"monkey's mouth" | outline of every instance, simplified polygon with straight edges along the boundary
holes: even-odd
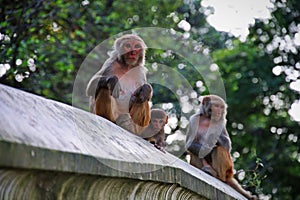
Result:
[[[129,51],[126,53],[128,57],[136,57],[140,54],[141,50],[140,49],[137,49]]]
[[[134,56],[129,56],[128,59],[133,60],[134,60],[138,57]]]
[[[154,129],[159,130],[160,129],[159,125],[154,125]]]
[[[211,115],[215,118],[220,118],[222,115],[222,113],[214,113]]]

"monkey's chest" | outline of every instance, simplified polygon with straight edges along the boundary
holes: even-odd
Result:
[[[121,113],[128,113],[129,111],[129,102],[131,97],[137,89],[141,86],[146,83],[146,82],[142,75],[136,76],[138,75],[130,76],[126,74],[126,76],[122,76],[119,80],[120,87],[119,96],[116,100],[117,106],[120,114]]]
[[[220,135],[222,130],[221,131],[220,126],[216,126],[213,124],[208,123],[204,122],[203,123],[199,123],[199,127],[198,127],[196,139],[199,143],[201,141],[207,143],[211,142],[214,143]]]

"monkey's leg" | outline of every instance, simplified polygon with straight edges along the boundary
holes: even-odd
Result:
[[[203,164],[200,158],[196,155],[190,152],[189,151],[190,159],[190,164],[195,167],[199,169],[201,169],[203,166]]]
[[[114,89],[118,81],[118,77],[112,76],[114,77],[104,77],[100,78],[100,79],[97,86],[95,96],[95,112],[96,114],[105,118],[113,122],[115,122],[114,115],[113,117],[112,104],[113,98],[111,95],[115,94],[117,97],[119,93],[114,91],[118,91]]]
[[[150,122],[151,117],[150,114],[150,107],[148,103],[148,101],[147,101],[143,103],[137,103],[133,104],[130,110],[130,115],[134,123],[139,126],[144,127],[148,126]]]
[[[247,199],[252,200],[256,200],[257,198],[257,196],[256,195],[252,195],[251,192],[247,191],[241,187],[241,186],[236,179],[232,178],[228,178],[230,179],[226,180],[226,183],[236,190],[238,192],[247,198]]]
[[[164,140],[163,142],[161,138],[162,136],[160,135],[164,133],[161,133],[161,130],[160,132],[153,136],[149,138],[144,138],[152,144],[155,145],[153,146],[165,153],[164,148],[165,144],[164,146]]]
[[[218,178],[225,182],[228,178],[232,178],[233,176],[233,163],[231,157],[229,153],[225,148],[221,146],[218,146],[213,149],[211,157],[212,157],[212,166],[216,171],[218,175]]]
[[[129,103],[129,111],[132,119],[134,123],[142,127],[144,127],[148,126],[151,118],[150,111],[150,107],[148,103],[149,99],[150,100],[152,93],[152,87],[148,84],[144,84],[144,85],[137,89],[132,96]]]
[[[219,146],[215,148],[214,149],[212,153],[212,164],[213,168],[217,171],[218,175],[218,178],[225,182],[241,194],[249,199],[255,199],[258,198],[254,195],[253,195],[248,191],[244,190],[240,185],[237,180],[233,178],[233,163],[231,157],[229,153],[224,147],[220,146]]]

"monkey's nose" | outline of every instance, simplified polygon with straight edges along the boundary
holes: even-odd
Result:
[[[135,50],[133,50],[131,51],[130,52],[131,55],[136,55],[137,53],[137,51]]]

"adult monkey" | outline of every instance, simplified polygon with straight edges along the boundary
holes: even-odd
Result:
[[[139,36],[131,34],[127,34],[120,37],[115,40],[113,50],[110,55],[101,68],[91,79],[88,84],[86,91],[87,96],[90,98],[90,111],[107,119],[136,134],[138,134],[150,123],[150,108],[148,102],[152,95],[152,87],[147,83],[146,76],[146,68],[144,67],[146,46],[143,40]]]
[[[208,95],[203,97],[203,98],[199,113],[191,116],[186,141],[186,145],[191,157],[190,164],[206,172],[228,184],[240,193],[249,199],[257,199],[257,197],[249,192],[244,190],[233,176],[234,165],[230,155],[231,149],[231,141],[228,133],[226,129],[226,116],[227,106],[224,100],[218,96],[214,95]]]
[[[165,142],[164,143],[165,137],[164,125],[168,123],[168,116],[164,110],[160,109],[152,109],[151,112],[151,118],[150,123],[146,129],[142,132],[140,136],[145,139],[147,140],[155,146],[155,147],[164,152]]]

